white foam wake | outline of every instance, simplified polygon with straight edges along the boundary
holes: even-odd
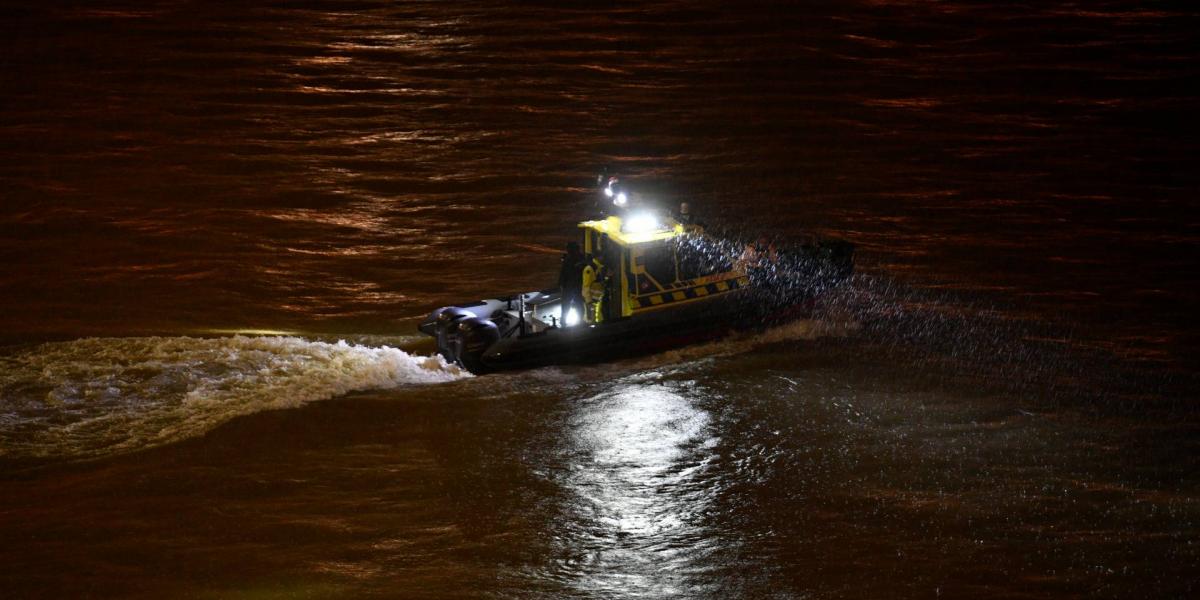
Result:
[[[234,417],[271,409],[290,408],[356,391],[443,382],[470,375],[438,357],[413,356],[397,348],[308,341],[297,337],[234,337],[208,339],[181,337],[125,338],[97,338],[45,344],[0,358],[0,457],[90,457],[132,451],[197,436]]]

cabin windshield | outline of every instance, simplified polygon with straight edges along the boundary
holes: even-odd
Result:
[[[677,280],[675,255],[673,246],[670,242],[665,241],[642,245],[637,256],[637,265],[643,268],[637,273],[637,290],[639,294],[667,289],[673,286]]]

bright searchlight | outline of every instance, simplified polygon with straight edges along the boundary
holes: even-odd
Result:
[[[578,311],[574,308],[570,308],[567,313],[565,320],[565,326],[570,327],[577,325],[580,321],[580,315]]]
[[[631,233],[643,233],[656,230],[660,228],[660,224],[653,214],[643,212],[631,215],[625,222],[624,230]]]
[[[614,200],[614,204],[619,207],[623,207],[627,205],[628,201],[628,198],[625,192],[618,192]]]

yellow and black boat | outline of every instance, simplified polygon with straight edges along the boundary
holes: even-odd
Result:
[[[678,215],[657,215],[648,211],[623,210],[625,202],[617,202],[618,213],[579,223],[579,269],[564,269],[567,279],[562,287],[444,307],[433,312],[419,326],[420,331],[436,338],[439,351],[445,358],[477,374],[555,364],[595,362],[660,351],[802,316],[818,295],[844,281],[852,271],[853,246],[844,241],[809,238],[806,242],[778,248],[772,244],[738,244],[710,236],[687,216],[685,204]]]

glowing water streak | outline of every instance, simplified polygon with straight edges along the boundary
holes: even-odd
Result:
[[[571,585],[582,593],[613,597],[667,597],[677,594],[685,576],[679,569],[702,561],[715,548],[710,544],[695,544],[695,540],[713,538],[703,519],[711,504],[714,490],[703,483],[706,467],[719,440],[713,435],[709,413],[669,387],[627,379],[613,390],[581,402],[571,421],[570,447],[579,461],[566,471],[561,483],[575,497],[565,530],[572,532],[566,554],[586,553],[589,559],[571,565],[567,574]],[[675,552],[680,548],[689,548],[688,553]]]

